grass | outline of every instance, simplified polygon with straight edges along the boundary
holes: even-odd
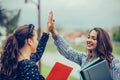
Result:
[[[86,52],[87,52],[86,47],[83,45],[71,45],[72,48],[79,51]],[[113,54],[116,55],[120,56],[120,44],[116,45],[113,44]],[[46,49],[45,51],[52,52],[58,52],[56,46],[54,45],[48,45],[47,44]]]
[[[42,65],[42,75],[46,78],[52,68],[43,64]],[[81,80],[73,76],[69,76],[67,80]]]
[[[52,68],[43,64],[42,65],[42,73],[45,78],[46,78]],[[55,52],[53,53],[58,52],[55,46],[56,45],[48,45],[47,44],[46,49],[45,51],[50,52]],[[113,53],[116,55],[120,56],[120,44],[116,44],[118,45],[113,45]],[[70,46],[76,50],[84,52],[86,52],[86,50],[85,46],[81,45],[76,45],[78,46],[72,45]],[[77,79],[77,78],[73,76],[69,76],[68,80],[79,80],[81,79]],[[0,50],[1,52],[1,47]]]
[[[86,52],[86,49],[84,45],[70,45],[73,49],[84,52]],[[46,46],[46,50],[45,51],[53,52],[57,52],[57,49],[55,45],[53,43],[52,45],[48,45]]]
[[[120,56],[120,45],[113,45],[113,53],[116,55]]]
[[[86,47],[82,45],[72,45],[70,46],[76,50],[84,52],[87,52]],[[42,69],[43,75],[45,78],[47,76],[51,69],[52,68],[45,65],[42,65]],[[45,51],[50,52],[54,52],[52,53],[58,52],[55,46],[56,45],[48,45],[47,44],[46,49]],[[116,45],[113,45],[113,54],[116,55],[120,56],[120,44]],[[73,76],[69,76],[68,80],[81,80],[79,79],[78,79]]]

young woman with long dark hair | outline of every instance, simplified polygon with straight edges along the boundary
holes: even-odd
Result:
[[[94,60],[95,59],[99,57],[104,60],[107,60],[109,64],[110,69],[113,79],[114,80],[120,80],[120,61],[113,56],[112,52],[113,50],[112,45],[108,32],[107,32],[101,28],[97,28],[97,27],[90,30],[88,34],[86,42],[87,46],[88,53],[87,54],[83,52],[80,52],[75,50],[71,47],[69,45],[64,39],[60,36],[55,28],[53,17],[52,15],[51,20],[53,20],[51,23],[50,21],[51,25],[51,30],[52,36],[54,40],[54,42],[60,54],[64,56],[66,58],[72,61],[73,61],[82,67],[83,67],[87,64]],[[53,13],[52,14],[53,16]]]
[[[47,27],[45,31],[46,32],[43,32],[41,39],[40,39],[38,43],[38,41],[37,30],[35,30],[35,26],[33,24],[25,25],[19,27],[15,30],[13,34],[9,35],[4,45],[3,50],[1,57],[1,65],[0,76],[0,80],[45,80],[43,76],[39,73],[38,69],[38,65],[37,67],[36,62],[40,60],[42,56],[46,46],[47,40],[48,42],[49,35],[49,31],[50,31],[48,27],[50,27],[50,26],[47,22]],[[50,20],[50,18],[51,14],[50,13],[48,21]]]

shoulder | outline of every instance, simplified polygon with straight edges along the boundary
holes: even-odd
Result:
[[[23,78],[24,77],[30,73],[28,72],[33,72],[31,71],[36,69],[37,71],[37,64],[36,66],[35,62],[31,61],[26,59],[27,60],[23,60],[18,63],[18,73],[19,77]]]
[[[35,62],[28,60],[23,60],[25,61],[21,61],[19,64],[19,71],[18,76],[19,74],[20,79],[25,80],[44,80],[44,77],[39,73],[38,68],[38,67],[35,63]]]
[[[116,58],[115,57],[112,61],[112,67],[115,71],[116,70],[120,72],[120,59]]]
[[[120,80],[120,59],[116,58],[115,57],[112,61],[112,65],[111,70],[112,68],[113,79],[116,80]]]
[[[113,58],[112,63],[114,65],[119,64],[120,62],[120,60],[117,58]]]
[[[25,59],[25,60],[20,61],[19,64],[21,65],[25,65],[23,66],[28,65],[33,65],[37,64],[33,61]]]
[[[36,63],[30,60],[26,60],[28,59],[24,60],[23,60],[18,63],[18,68],[19,70],[24,72],[28,70],[28,69],[32,67],[37,66]]]

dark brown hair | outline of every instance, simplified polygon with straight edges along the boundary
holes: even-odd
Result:
[[[108,61],[110,65],[110,62],[111,64],[113,57],[112,52],[113,48],[112,50],[112,45],[109,34],[107,33],[109,32],[107,32],[101,28],[92,28],[94,29],[90,30],[89,34],[92,30],[95,30],[97,33],[97,43],[96,52],[99,57]]]
[[[8,38],[7,38],[3,48],[3,51],[1,57],[1,64],[2,64],[0,72],[0,80],[16,80],[17,76],[18,59],[18,58],[20,54],[19,50],[24,46],[25,42],[26,39],[34,37],[33,36],[33,30],[30,34],[29,31],[30,30],[28,26],[29,25],[23,25],[25,26],[21,26],[16,29],[14,33],[8,36]]]

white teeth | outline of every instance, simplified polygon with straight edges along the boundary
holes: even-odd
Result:
[[[88,45],[89,47],[93,45],[88,43],[87,45]]]
[[[87,46],[90,47],[93,45],[91,42],[87,42]]]

